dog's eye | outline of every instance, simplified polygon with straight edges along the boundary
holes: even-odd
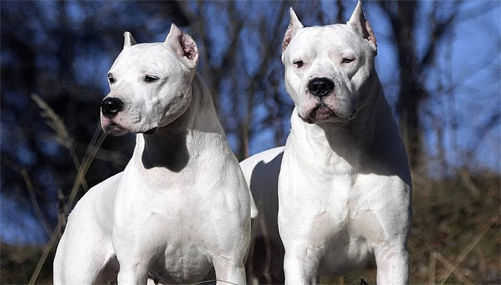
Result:
[[[293,61],[294,66],[297,68],[301,68],[304,64],[305,63],[301,60],[297,60]]]
[[[159,79],[158,77],[149,75],[145,75],[144,80],[145,82],[150,83],[155,81]]]
[[[110,84],[115,82],[115,77],[114,79],[113,74],[109,73],[108,75],[108,79]]]
[[[346,58],[344,58],[342,59],[342,63],[345,64],[353,62],[355,59],[356,58],[350,57]]]

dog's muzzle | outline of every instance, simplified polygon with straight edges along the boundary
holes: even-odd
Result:
[[[122,101],[116,98],[106,98],[102,101],[101,106],[101,110],[103,115],[108,118],[113,118],[118,113],[123,110],[124,105]]]

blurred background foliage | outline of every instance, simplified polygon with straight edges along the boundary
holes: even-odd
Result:
[[[132,152],[135,136],[111,137],[102,135],[99,124],[99,103],[108,92],[106,72],[122,48],[124,31],[130,31],[138,42],[163,41],[172,21],[194,37],[199,47],[201,58],[199,70],[211,89],[215,104],[233,150],[239,159],[284,143],[290,128],[289,120],[293,105],[284,88],[280,46],[289,20],[289,7],[293,7],[305,26],[345,22],[356,5],[354,1],[33,1],[1,1],[1,201],[1,264],[0,283],[51,283],[51,257],[67,212],[87,189],[123,169]],[[378,40],[377,69],[409,153],[414,183],[414,226],[410,240],[412,283],[500,283],[500,237],[499,233],[500,189],[500,1],[369,1],[364,3],[364,9]],[[339,278],[323,277],[323,283],[358,283],[362,277],[370,283],[376,283],[374,267]],[[265,275],[258,266],[252,270],[258,276]]]

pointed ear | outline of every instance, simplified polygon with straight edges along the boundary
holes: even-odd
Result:
[[[369,44],[375,53],[377,53],[377,47],[376,38],[373,32],[369,23],[366,19],[363,12],[361,0],[360,2],[359,0],[357,5],[347,24],[347,25],[351,26],[354,30],[366,40],[367,40]]]
[[[290,22],[289,24],[283,40],[282,47],[282,53],[285,53],[284,52],[290,43],[293,38],[297,33],[298,31],[304,27],[303,25],[298,18],[294,11],[292,7],[290,9]]]
[[[137,43],[130,32],[126,31],[124,34],[124,48],[129,47],[133,45],[137,44]]]
[[[182,31],[174,24],[172,24],[169,34],[168,34],[164,43],[165,45],[170,47],[180,58],[185,65],[190,68],[195,68],[198,62],[198,49],[196,44],[192,37]]]

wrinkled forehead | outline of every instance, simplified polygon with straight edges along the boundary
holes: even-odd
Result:
[[[130,47],[124,48],[115,61],[110,70],[130,70],[131,68],[146,69],[152,68],[160,70],[171,69],[181,69],[182,66],[173,51],[162,43],[146,43],[142,44],[137,44]]]
[[[351,27],[344,24],[333,24],[335,25],[306,27],[300,30],[292,40],[287,49],[288,54],[290,56],[298,52],[303,53],[309,53],[311,52],[317,54],[325,52],[332,53],[332,52],[343,53],[349,52],[352,53],[360,53],[363,49],[359,48],[362,47],[369,46],[364,41]]]

